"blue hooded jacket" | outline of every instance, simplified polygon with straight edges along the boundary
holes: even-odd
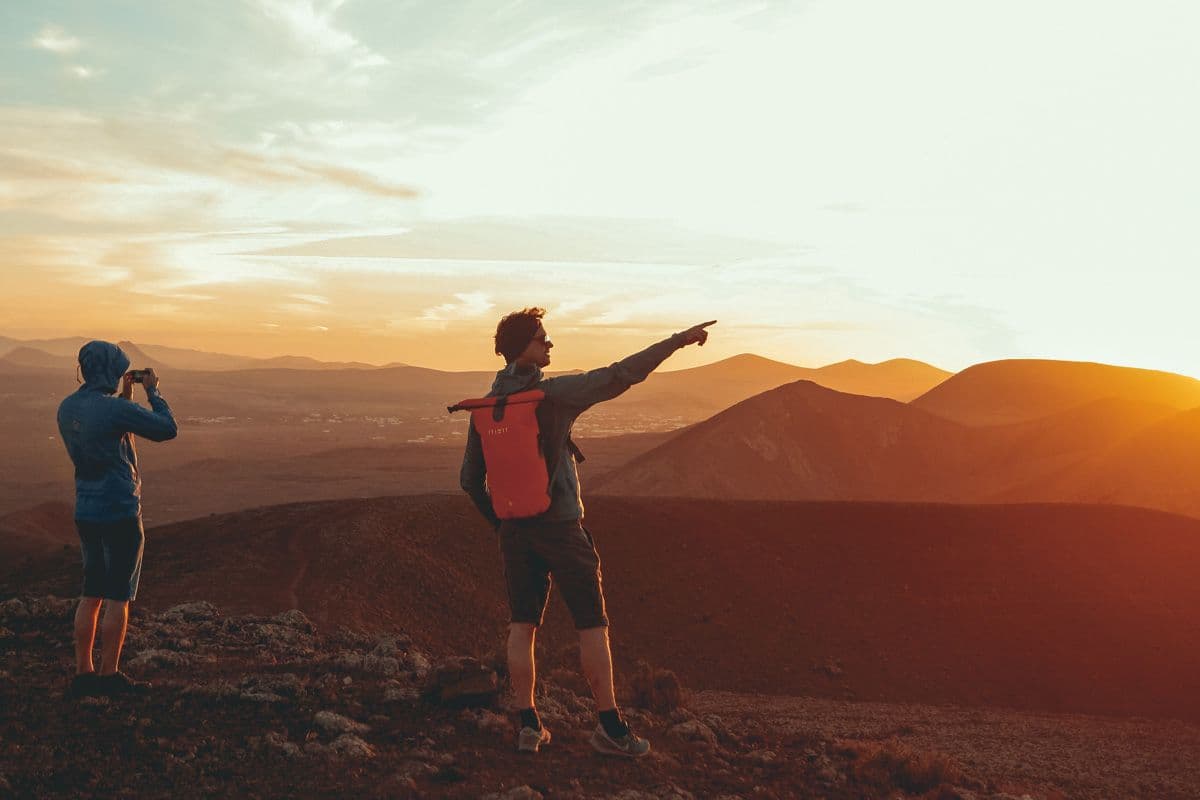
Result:
[[[122,377],[129,368],[130,360],[118,346],[104,341],[91,341],[80,350],[79,361],[84,384],[60,404],[57,417],[61,437],[75,467],[76,497],[75,519],[93,522],[109,522],[139,516],[141,486],[133,434],[155,441],[164,441],[176,437],[177,427],[168,405],[156,389],[147,390],[152,411],[116,395]]]

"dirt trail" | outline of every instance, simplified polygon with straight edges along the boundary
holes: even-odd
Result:
[[[287,540],[287,551],[290,558],[297,564],[295,572],[288,585],[286,595],[290,608],[300,608],[300,588],[310,566],[312,549],[312,535],[305,535],[294,529],[286,532]]]
[[[953,757],[982,778],[1024,780],[1057,788],[1074,800],[1111,800],[1154,797],[1158,800],[1193,800],[1200,796],[1200,725],[1177,721],[1021,712],[996,709],[852,702],[800,697],[781,697],[706,691],[695,693],[689,705],[698,714],[717,714],[728,720],[752,716],[784,733],[807,733],[831,738],[877,740],[894,737],[921,750],[937,750]]]

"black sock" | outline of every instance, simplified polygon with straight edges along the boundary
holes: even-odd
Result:
[[[541,723],[536,708],[531,707],[527,709],[521,709],[519,712],[522,726],[537,730],[541,730]]]
[[[629,729],[626,723],[622,719],[618,710],[616,708],[599,712],[599,719],[606,732],[610,737],[617,738],[623,737],[629,733]]]

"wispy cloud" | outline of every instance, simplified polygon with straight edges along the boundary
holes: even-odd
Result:
[[[319,295],[307,294],[292,294],[291,297],[298,300],[308,303],[320,305],[328,305],[330,301],[328,298]]]
[[[420,318],[425,321],[442,322],[477,318],[482,316],[496,306],[486,293],[479,292],[454,294],[457,302],[446,303],[427,309],[422,313]]]
[[[287,35],[304,53],[326,58],[336,58],[351,72],[386,66],[390,62],[387,58],[365,45],[353,35],[335,24],[334,17],[345,0],[330,0],[323,2],[316,0],[257,0],[256,4],[267,18],[279,24]],[[362,76],[352,82],[361,85],[366,82]]]
[[[33,46],[58,54],[68,54],[77,51],[82,45],[81,40],[69,34],[62,28],[56,25],[46,25],[39,32],[32,41]]]
[[[266,251],[261,255],[295,255],[342,258],[346,257],[487,260],[653,264],[703,264],[742,262],[757,258],[774,258],[798,252],[798,246],[691,230],[669,222],[605,218],[557,217],[527,218],[472,218],[423,222],[400,234],[348,237],[312,242]]]
[[[83,65],[71,65],[68,69],[68,74],[81,80],[90,80],[97,77],[102,73],[95,68]]]

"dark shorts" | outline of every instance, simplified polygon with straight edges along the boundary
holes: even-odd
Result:
[[[579,520],[556,522],[536,520],[505,520],[499,528],[500,549],[503,559],[512,622],[541,625],[553,581],[557,583],[578,630],[608,626],[603,594],[600,561],[590,534]]]
[[[136,597],[142,563],[144,536],[141,516],[112,522],[101,523],[75,520],[80,539],[83,564],[83,596],[120,601],[133,601]]]

